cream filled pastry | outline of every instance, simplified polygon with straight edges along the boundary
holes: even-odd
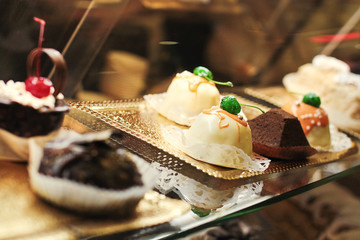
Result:
[[[239,115],[232,114],[226,111],[217,106],[215,106],[210,109],[205,110],[197,117],[193,124],[185,134],[185,137],[188,143],[191,145],[206,143],[222,144],[234,146],[243,150],[244,153],[250,157],[252,156],[252,142],[251,131],[245,119],[245,115],[241,111]]]
[[[220,98],[220,94],[215,84],[220,84],[232,86],[232,83],[223,83],[214,81],[212,74],[206,67],[196,67],[193,73],[186,71],[176,74],[164,95],[147,95],[144,97],[147,102],[162,115],[178,124],[190,126],[196,116],[202,112],[203,110],[219,104]]]
[[[167,132],[165,135],[169,142],[179,148],[188,155],[197,160],[220,166],[239,169],[263,171],[268,167],[269,161],[253,161],[252,140],[251,130],[247,122],[247,119],[235,97],[228,96],[221,99],[220,107],[216,106],[205,110],[197,116],[191,127],[185,130],[178,130],[178,133],[174,128]]]
[[[292,114],[297,117],[301,125],[307,139],[309,143],[312,147],[322,147],[327,148],[331,147],[331,139],[329,127],[329,121],[328,116],[324,109],[320,107],[321,102],[319,97],[312,93],[310,93],[305,95],[302,101],[297,101],[291,102],[283,106],[282,109]]]

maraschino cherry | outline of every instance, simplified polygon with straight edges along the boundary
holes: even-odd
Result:
[[[27,91],[31,93],[34,97],[41,98],[46,97],[50,95],[51,87],[53,86],[52,81],[47,78],[43,77],[40,76],[41,68],[41,51],[39,51],[37,58],[37,76],[31,76],[26,79],[25,83],[25,87]],[[34,16],[34,21],[38,22],[40,25],[40,30],[38,44],[38,49],[41,50],[42,46],[44,30],[45,25],[45,21],[39,18],[35,17]]]

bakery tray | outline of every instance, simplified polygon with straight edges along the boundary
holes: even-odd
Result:
[[[155,161],[164,166],[196,179],[201,182],[209,176],[219,179],[230,180],[244,180],[243,182],[257,181],[273,173],[278,173],[304,167],[322,164],[341,159],[354,153],[357,151],[357,145],[353,141],[351,147],[343,151],[337,152],[322,152],[305,159],[293,161],[272,161],[268,169],[263,172],[224,168],[205,163],[194,159],[174,148],[163,139],[161,132],[161,127],[172,125],[180,126],[158,114],[155,110],[150,107],[142,97],[136,99],[116,100],[96,102],[90,101],[68,101],[71,108],[70,112],[65,120],[65,124],[71,128],[80,132],[93,131],[99,131],[107,129],[116,129],[121,130],[123,134],[118,138],[113,140],[122,146],[141,156],[146,160],[150,162]],[[237,97],[240,103],[257,106],[261,108],[266,112],[269,108],[242,97],[232,94]],[[244,108],[244,111],[249,120],[250,119],[262,113],[254,108]]]

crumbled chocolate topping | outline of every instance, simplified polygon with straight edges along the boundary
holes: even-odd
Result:
[[[120,154],[106,141],[94,141],[92,142],[72,144],[66,148],[61,149],[51,148],[45,148],[43,158],[40,167],[39,172],[46,175],[73,180],[78,182],[95,186],[101,188],[117,190],[121,190],[133,186],[141,186],[143,185],[140,174],[134,162],[126,155]]]

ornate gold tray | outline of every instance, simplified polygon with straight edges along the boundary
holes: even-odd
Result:
[[[122,146],[141,156],[149,162],[155,161],[164,166],[179,172],[185,175],[193,177],[199,181],[210,176],[218,179],[233,180],[256,181],[272,173],[277,173],[297,168],[321,164],[341,159],[356,152],[357,147],[354,141],[349,149],[339,152],[330,153],[324,152],[316,154],[310,158],[297,161],[272,161],[269,167],[266,171],[262,172],[223,168],[195,160],[181,152],[171,146],[161,137],[160,126],[177,125],[160,115],[146,103],[142,97],[137,99],[118,100],[98,102],[86,101],[82,102],[74,101],[68,104],[73,107],[65,120],[65,124],[78,131],[98,131],[111,128],[123,131],[122,137],[118,139],[112,139]],[[250,119],[262,113],[257,110],[252,108],[243,108],[246,115]],[[259,107],[266,111],[268,108],[244,98],[237,96],[240,103],[254,105]]]

